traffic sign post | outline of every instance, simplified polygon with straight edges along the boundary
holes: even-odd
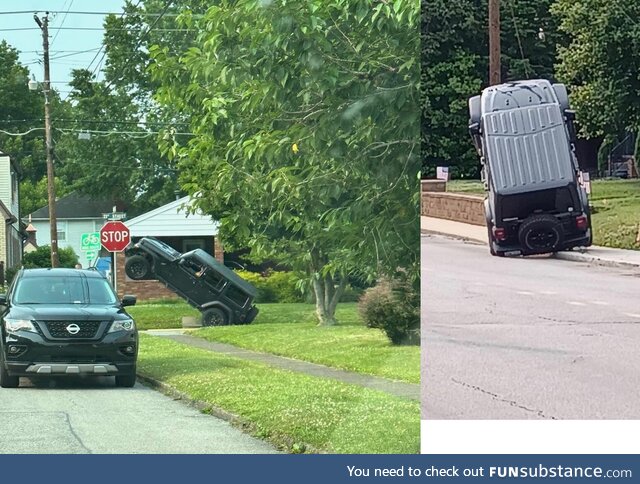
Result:
[[[116,258],[118,252],[122,252],[128,245],[130,242],[130,232],[127,226],[122,221],[109,221],[100,229],[100,240],[102,247],[112,253],[112,282],[115,290],[117,291],[117,281]]]
[[[109,221],[100,229],[100,241],[102,246],[109,252],[122,252],[130,242],[130,232],[128,228],[125,224],[119,221]]]
[[[83,233],[81,236],[81,251],[96,251],[101,248],[100,237],[100,232],[94,232],[90,233]]]

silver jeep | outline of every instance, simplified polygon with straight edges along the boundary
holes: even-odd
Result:
[[[540,254],[589,246],[592,242],[591,220],[586,190],[579,182],[579,166],[574,152],[575,136],[575,113],[570,110],[567,92],[564,84],[552,84],[546,80],[528,80],[511,82],[486,88],[482,94],[469,99],[469,130],[482,164],[482,177],[487,195],[484,205],[491,254],[496,256]]]

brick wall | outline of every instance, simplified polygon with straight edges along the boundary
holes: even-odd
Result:
[[[167,288],[161,282],[153,280],[146,280],[136,281],[129,278],[126,274],[124,268],[125,257],[123,253],[119,253],[116,258],[116,264],[117,290],[118,296],[121,297],[126,294],[135,295],[138,301],[142,301],[151,299],[170,298],[174,298],[179,297]]]
[[[446,186],[444,182],[433,180],[426,181],[435,183],[425,183],[424,179],[422,182],[421,203],[421,214],[426,216],[445,219],[477,225],[485,225],[483,197],[477,196],[448,193],[441,189],[441,184]]]

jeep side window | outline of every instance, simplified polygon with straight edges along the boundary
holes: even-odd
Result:
[[[229,285],[229,286],[226,292],[226,297],[233,302],[243,308],[247,302],[249,298],[248,294],[233,285]]]

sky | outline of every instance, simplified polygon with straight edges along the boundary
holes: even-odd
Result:
[[[44,71],[42,63],[42,33],[33,18],[33,13],[37,12],[39,17],[43,18],[46,11],[57,12],[49,14],[50,52],[50,77],[54,88],[59,91],[64,99],[70,89],[68,85],[71,70],[81,68],[98,69],[101,59],[104,64],[103,50],[99,50],[102,44],[104,15],[81,15],[65,12],[102,12],[121,13],[125,0],[102,0],[98,2],[91,0],[0,0],[0,39],[4,39],[13,47],[21,51],[20,60],[23,65],[27,66],[38,82],[44,79]],[[70,28],[95,28],[99,30],[66,30]],[[8,30],[7,29],[28,28],[33,30]],[[27,12],[16,14],[7,14],[3,12]],[[90,50],[89,52],[77,53],[82,50]],[[58,59],[57,56],[67,56]]]

